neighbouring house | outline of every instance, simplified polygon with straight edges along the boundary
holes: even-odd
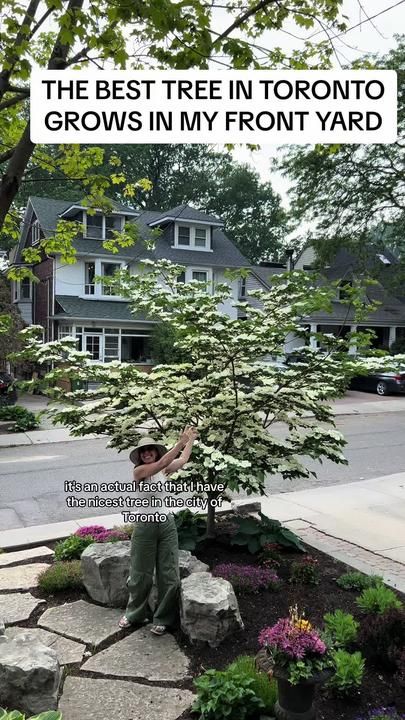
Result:
[[[381,251],[369,249],[361,261],[343,247],[336,254],[330,265],[318,271],[324,282],[337,283],[336,298],[332,303],[332,312],[321,311],[302,320],[312,333],[329,333],[343,337],[349,332],[371,329],[376,334],[372,344],[374,348],[389,350],[394,340],[405,338],[405,288],[397,282],[399,262],[393,253],[387,249]],[[289,269],[313,271],[317,263],[315,250],[310,244],[301,251],[292,263],[281,265],[277,263],[264,263],[251,269],[254,277],[267,287],[271,286],[272,276],[285,272]],[[375,284],[368,286],[365,292],[365,301],[371,303],[377,301],[379,304],[376,310],[370,312],[363,325],[355,325],[353,309],[343,302],[347,287],[357,282],[364,276],[365,272],[373,277],[378,279]],[[301,340],[291,336],[286,339],[285,352],[293,354],[294,348],[301,344]],[[317,340],[312,336],[311,343],[317,348]],[[357,348],[353,345],[349,351],[355,353]]]
[[[153,322],[141,314],[132,314],[125,299],[116,295],[108,280],[118,268],[127,267],[133,275],[141,271],[140,261],[145,258],[156,259],[166,258],[186,267],[181,280],[188,282],[194,280],[206,282],[208,288],[218,282],[231,282],[234,300],[238,299],[244,291],[240,281],[227,281],[224,274],[227,269],[249,267],[249,262],[226,236],[221,219],[183,205],[160,212],[136,210],[114,203],[112,212],[107,215],[100,212],[90,215],[81,203],[37,197],[30,197],[26,210],[19,243],[10,254],[10,265],[26,265],[21,254],[24,248],[37,245],[42,238],[53,237],[59,218],[82,223],[83,231],[73,242],[78,255],[75,264],[64,264],[58,254],[45,255],[41,262],[30,266],[38,282],[32,282],[28,279],[13,282],[12,299],[18,306],[25,323],[43,326],[45,341],[70,336],[77,337],[79,348],[88,351],[94,360],[107,362],[117,360],[135,363],[147,369],[152,363],[148,344]],[[125,223],[137,223],[141,238],[132,246],[113,254],[103,248],[103,240],[110,238],[113,230],[122,230]],[[160,230],[154,250],[148,250],[144,242],[155,228]],[[223,305],[223,312],[234,318],[238,313],[229,302]],[[103,278],[102,282],[94,282],[97,276]]]

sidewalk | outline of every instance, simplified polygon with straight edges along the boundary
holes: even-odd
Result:
[[[306,543],[363,572],[382,575],[387,584],[405,593],[405,472],[376,479],[301,491],[278,494],[262,498],[262,510],[265,515],[279,520],[297,533]],[[7,549],[22,547],[32,544],[41,544],[65,537],[84,525],[101,524],[108,528],[122,524],[122,514],[114,514],[68,521],[60,523],[22,528],[0,532],[0,548]],[[257,499],[251,496],[248,502]],[[225,511],[230,505],[224,504]]]
[[[405,397],[389,396],[381,397],[371,394],[352,391],[348,391],[344,397],[337,400],[332,405],[335,416],[374,414],[390,412],[405,412]],[[82,437],[73,437],[67,428],[53,426],[51,422],[46,416],[42,416],[40,429],[23,433],[0,435],[0,447],[13,447],[23,445],[32,445],[85,440],[104,436],[96,435],[89,435]],[[43,396],[24,395],[18,400],[18,404],[36,413],[47,408],[47,398]]]

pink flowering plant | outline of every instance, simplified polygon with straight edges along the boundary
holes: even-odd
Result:
[[[332,666],[332,661],[326,643],[321,637],[320,632],[312,626],[310,622],[298,613],[296,606],[290,609],[289,617],[279,619],[273,626],[264,628],[259,635],[259,644],[266,649],[277,667],[286,671],[289,682],[294,685],[305,679],[308,679],[327,668]]]

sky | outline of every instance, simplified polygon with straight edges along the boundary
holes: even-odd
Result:
[[[360,25],[333,41],[341,64],[344,65],[368,53],[384,54],[396,45],[394,35],[405,33],[405,3],[391,0],[344,0],[343,11],[349,18],[348,22],[349,26]],[[288,195],[289,181],[280,174],[271,169],[272,158],[276,157],[280,150],[274,145],[262,145],[260,151],[251,151],[244,147],[236,148],[233,152],[234,157],[240,162],[248,163],[257,170],[264,181],[271,180],[274,190],[280,194],[283,200],[284,204],[288,204]],[[284,49],[297,49],[301,42],[282,32],[275,32],[267,34],[266,47],[280,46]],[[303,36],[303,31],[292,23],[288,30],[297,35]],[[339,60],[334,57],[334,67],[339,70]],[[370,21],[366,20],[379,13],[383,13]],[[265,45],[262,37],[260,44]]]

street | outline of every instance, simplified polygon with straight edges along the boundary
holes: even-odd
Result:
[[[107,498],[119,497],[119,493],[85,492],[65,492],[65,482],[92,483],[130,482],[132,478],[128,454],[105,448],[106,439],[85,440],[2,449],[0,456],[0,529],[4,530],[22,527],[120,512],[119,507],[102,507]],[[323,464],[311,462],[307,466],[317,472],[317,478],[290,481],[274,476],[267,478],[266,487],[269,492],[285,492],[368,479],[405,471],[405,445],[404,440],[405,410],[399,412],[343,416],[336,417],[337,429],[344,434],[348,442],[345,453],[350,465],[336,465],[327,460]],[[100,505],[79,507],[80,498],[85,498],[98,495]],[[75,506],[67,508],[66,497],[76,498],[72,501]]]

